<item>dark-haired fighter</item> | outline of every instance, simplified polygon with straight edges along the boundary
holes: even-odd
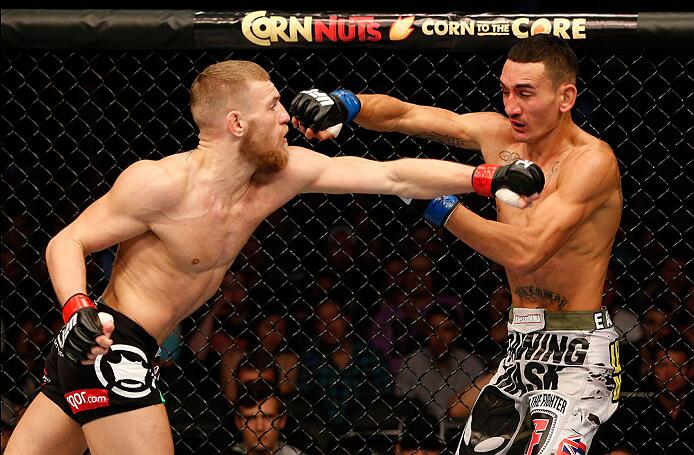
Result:
[[[466,425],[457,453],[506,454],[528,411],[534,427],[527,454],[585,453],[598,427],[614,413],[619,395],[620,375],[617,336],[607,312],[601,306],[603,283],[623,207],[617,159],[609,145],[584,131],[572,121],[571,110],[576,100],[578,64],[575,54],[561,39],[547,35],[537,35],[519,42],[510,49],[500,79],[506,116],[493,112],[458,114],[443,109],[414,105],[383,95],[355,95],[343,89],[330,94],[301,92],[290,105],[293,123],[310,138],[326,139],[334,135],[327,128],[354,119],[360,126],[379,131],[394,131],[424,137],[451,145],[480,151],[488,165],[508,164],[517,160],[532,160],[543,169],[545,183],[541,197],[526,210],[497,204],[497,221],[486,220],[467,210],[452,196],[434,202],[447,208],[447,214],[439,218],[447,229],[477,251],[505,267],[513,296],[513,307],[510,315],[508,353],[488,386],[480,394]],[[332,104],[313,101],[327,97]]]

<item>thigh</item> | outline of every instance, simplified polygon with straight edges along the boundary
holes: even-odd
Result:
[[[166,410],[163,404],[159,404],[100,418],[87,423],[82,428],[92,455],[126,454],[131,455],[168,455],[174,453],[171,431]]]
[[[57,405],[42,393],[39,393],[29,407],[13,432],[5,452],[6,455],[15,455],[20,454],[24,455],[67,454],[81,454],[88,448],[82,432],[78,423],[71,418]]]

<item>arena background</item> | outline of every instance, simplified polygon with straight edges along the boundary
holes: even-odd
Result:
[[[44,357],[61,322],[42,256],[48,240],[98,196],[106,192],[119,172],[136,159],[154,159],[196,146],[196,134],[188,108],[188,90],[195,75],[208,64],[230,58],[250,59],[268,69],[286,107],[298,91],[312,87],[390,94],[415,103],[439,106],[462,113],[483,110],[502,110],[497,78],[504,59],[504,49],[494,45],[483,49],[359,47],[227,48],[131,49],[59,48],[61,38],[31,48],[7,43],[7,11],[3,11],[2,131],[2,363],[3,435],[9,432],[39,383]],[[224,290],[179,327],[166,349],[161,379],[178,453],[223,453],[235,440],[234,405],[223,394],[225,354],[236,349],[263,351],[251,325],[275,311],[288,323],[283,348],[302,359],[319,338],[312,316],[316,307],[327,299],[337,302],[352,322],[354,332],[385,365],[426,343],[426,311],[435,305],[446,307],[461,333],[455,344],[493,369],[503,350],[503,338],[492,339],[489,334],[505,324],[489,297],[500,294],[503,307],[503,269],[480,256],[445,231],[436,232],[386,197],[306,195],[296,198],[262,224],[232,268],[239,280],[225,282]],[[619,413],[602,427],[590,453],[623,447],[638,453],[691,453],[691,443],[680,436],[691,427],[693,281],[691,275],[692,124],[693,46],[662,23],[658,39],[619,35],[594,46],[590,40],[574,46],[580,59],[579,99],[573,116],[580,126],[612,145],[620,162],[625,208],[606,285],[605,302],[622,331],[623,401]],[[451,451],[465,419],[422,418],[426,404],[399,396],[391,378],[373,393],[356,394],[335,420],[320,414],[320,396],[307,396],[302,387],[284,396],[290,418],[284,433],[289,443],[310,453],[388,453],[403,431],[423,440],[440,434]],[[335,141],[312,145],[291,130],[290,143],[312,147],[330,156],[343,153],[383,160],[406,156],[424,156],[480,164],[478,155],[429,141],[347,127]],[[664,346],[685,346],[685,364],[677,368],[685,379],[681,416],[667,416],[658,398],[668,393],[654,376]],[[384,313],[399,291],[421,314],[401,326],[410,342],[380,352],[374,345],[374,323]],[[105,251],[89,259],[91,294],[97,297],[106,283],[114,251]],[[464,203],[490,219],[494,214],[494,205],[475,196],[465,196]],[[682,14],[679,21],[691,27],[691,15]],[[304,370],[300,381],[310,380],[313,372]],[[315,423],[304,416],[316,414]]]

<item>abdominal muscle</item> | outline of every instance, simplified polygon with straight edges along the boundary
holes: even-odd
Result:
[[[602,294],[608,258],[594,258],[590,259],[572,254],[564,257],[560,254],[550,260],[532,274],[518,275],[508,272],[510,290],[513,296],[512,303],[514,307],[525,308],[542,308],[552,312],[565,311],[596,311],[601,308]]]
[[[114,263],[112,275],[107,287],[102,296],[102,302],[123,314],[141,326],[161,344],[181,320],[190,315],[215,294],[234,258],[217,266],[203,268],[199,270],[183,270],[167,253],[164,244],[152,237],[140,237],[121,244]]]

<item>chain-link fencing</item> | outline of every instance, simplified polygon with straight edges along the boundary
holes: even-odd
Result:
[[[449,454],[455,450],[472,399],[499,362],[505,349],[507,313],[510,297],[502,268],[479,255],[446,231],[436,231],[383,196],[314,195],[296,197],[261,224],[232,267],[217,296],[178,326],[162,347],[160,387],[164,395],[178,453],[223,453],[243,444],[245,427],[274,438],[280,432],[285,443],[309,453],[392,453],[394,442],[411,440],[435,448],[442,440]],[[189,88],[195,75],[209,64],[226,59],[251,59],[269,71],[286,107],[298,91],[312,87],[389,94],[414,103],[437,106],[461,113],[502,109],[498,80],[504,52],[410,52],[383,50],[189,51],[4,50],[2,57],[2,366],[2,431],[9,431],[39,386],[45,358],[62,323],[43,257],[48,240],[111,186],[119,172],[138,159],[155,159],[196,147],[197,137],[188,107]],[[605,286],[604,300],[622,337],[622,406],[616,415],[601,428],[590,452],[599,454],[621,445],[637,453],[679,453],[693,448],[683,435],[691,429],[693,303],[692,258],[692,153],[694,56],[670,51],[606,51],[579,49],[581,72],[574,121],[612,146],[620,163],[625,208]],[[336,140],[316,144],[291,131],[288,141],[329,155],[346,154],[385,160],[400,157],[430,157],[479,165],[482,158],[472,152],[394,133],[380,134],[348,125]],[[98,296],[109,278],[115,251],[111,248],[87,259],[91,295]],[[244,402],[247,395],[277,393],[278,400],[267,400],[267,419],[258,422]],[[417,371],[416,360],[425,351],[445,350],[452,360]],[[486,218],[494,218],[494,204],[471,194],[463,202]],[[257,378],[276,386],[270,391],[243,385]]]

